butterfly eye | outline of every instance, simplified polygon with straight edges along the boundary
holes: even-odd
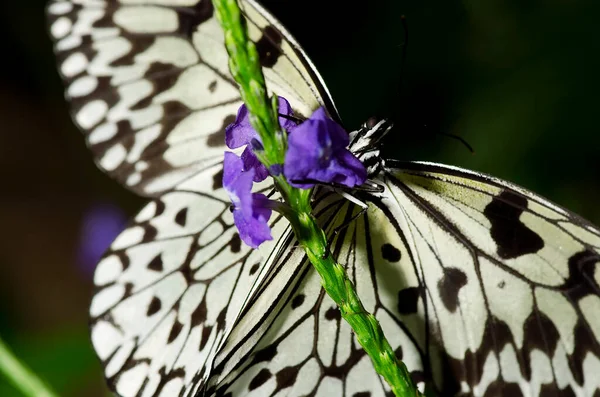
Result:
[[[370,130],[371,129],[375,127],[380,120],[379,118],[375,117],[371,117],[364,123],[364,127]]]

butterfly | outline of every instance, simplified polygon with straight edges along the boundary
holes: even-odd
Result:
[[[254,251],[242,244],[234,226],[228,198],[221,185],[225,127],[232,122],[241,103],[237,87],[229,73],[223,36],[210,0],[149,0],[145,1],[55,0],[48,5],[49,28],[74,121],[82,131],[98,166],[130,190],[151,199],[113,243],[96,268],[90,312],[92,344],[102,364],[109,388],[120,396],[390,396],[390,392],[322,287],[284,219],[271,218],[273,239]],[[373,144],[388,126],[383,122],[367,123],[354,133],[352,150],[367,162],[383,192],[355,192],[368,206],[366,211],[329,189],[316,189],[313,212],[329,237],[333,256],[345,266],[367,310],[376,315],[397,356],[405,362],[419,388],[431,395],[514,396],[598,396],[600,389],[600,231],[586,220],[525,189],[487,175],[441,164],[382,160]],[[252,40],[256,43],[269,91],[288,99],[298,116],[307,117],[319,106],[325,106],[332,118],[340,118],[323,80],[300,46],[277,20],[253,0],[239,0]],[[265,182],[258,188],[266,192],[272,188]]]

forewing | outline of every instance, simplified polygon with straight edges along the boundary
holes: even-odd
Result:
[[[222,166],[218,165],[198,175],[152,201],[140,211],[128,228],[116,239],[98,266],[94,276],[95,290],[90,309],[92,343],[103,365],[109,387],[121,396],[191,395],[204,386],[220,344],[230,331],[246,300],[265,275],[274,252],[286,241],[287,223],[279,216],[272,216],[273,240],[262,245],[260,250],[252,250],[240,241],[232,217],[229,199],[222,188],[213,189],[213,181],[219,179]]]
[[[426,163],[390,163],[384,181],[393,198],[386,205],[400,208],[403,216],[398,218],[408,252],[415,266],[420,286],[419,298],[425,307],[428,333],[426,344],[420,344],[436,388],[447,393],[465,393],[469,395],[537,396],[558,395],[596,396],[600,391],[600,287],[600,233],[597,228],[579,217],[522,188],[497,179],[456,168]]]
[[[162,0],[121,2],[114,0],[54,0],[47,7],[50,34],[54,42],[60,73],[66,85],[66,98],[70,103],[73,119],[82,131],[99,167],[130,189],[142,195],[155,196],[173,188],[187,178],[222,161],[224,147],[224,128],[234,120],[241,101],[238,88],[229,73],[223,33],[218,23],[210,0]],[[247,16],[250,37],[256,42],[269,91],[286,97],[299,115],[307,117],[320,105],[326,105],[333,116],[337,115],[326,88],[314,67],[287,31],[276,20],[253,1],[242,0],[240,5]]]

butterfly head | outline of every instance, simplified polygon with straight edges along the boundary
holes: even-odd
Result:
[[[367,174],[370,176],[377,174],[381,168],[383,160],[380,156],[380,147],[382,140],[393,127],[393,123],[388,119],[379,119],[372,117],[367,120],[359,129],[351,132],[349,149],[363,164],[367,170]]]

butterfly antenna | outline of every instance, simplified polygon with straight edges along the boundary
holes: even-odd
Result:
[[[455,134],[440,132],[438,132],[438,134],[444,136],[455,139],[462,143],[471,153],[471,154],[475,154],[475,152],[471,145],[463,138]]]
[[[400,79],[398,85],[398,93],[401,93],[404,71],[406,61],[408,44],[409,38],[409,34],[407,22],[405,15],[401,15],[400,18],[404,33],[404,40],[401,59],[400,72]],[[457,135],[449,133],[439,132],[437,134],[452,138],[457,140],[463,144],[473,155],[475,152],[471,145],[463,138]]]
[[[436,134],[447,137],[457,140],[465,146],[471,153],[471,154],[475,154],[475,151],[471,145],[463,138],[458,135],[450,133],[438,131],[435,131],[435,135]],[[428,129],[428,127],[425,123],[424,128]]]

